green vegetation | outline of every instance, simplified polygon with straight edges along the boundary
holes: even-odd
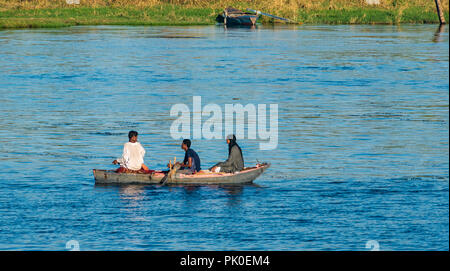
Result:
[[[210,24],[214,22],[214,12],[212,9],[200,8],[186,8],[170,5],[163,5],[149,8],[139,9],[132,7],[100,7],[96,8],[90,7],[45,8],[32,10],[30,9],[24,9],[4,11],[0,11],[0,27],[8,28],[56,27],[78,25],[195,25]]]
[[[425,11],[420,8],[412,7],[401,11],[395,10],[387,10],[376,8],[366,8],[359,9],[355,8],[339,10],[318,10],[300,11],[298,17],[301,22],[312,24],[389,24],[412,23],[439,23],[439,21],[435,11]],[[445,14],[448,21],[448,13]]]
[[[315,1],[299,0],[224,0],[220,1],[192,0],[103,0],[81,1],[80,5],[69,5],[63,0],[0,0],[0,28],[60,27],[78,25],[195,25],[214,24],[216,15],[226,6],[232,6],[243,9],[249,7],[292,19],[305,24],[389,24],[412,23],[438,23],[434,0],[381,0],[381,5],[375,6],[366,5],[364,0],[319,0]],[[448,0],[441,0],[447,21],[449,20],[448,5]],[[267,23],[272,22],[270,18],[263,18],[260,22]]]

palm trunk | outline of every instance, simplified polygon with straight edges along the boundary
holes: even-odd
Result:
[[[446,23],[445,20],[444,14],[442,10],[442,6],[440,2],[440,0],[435,0],[436,7],[439,19],[441,25]]]

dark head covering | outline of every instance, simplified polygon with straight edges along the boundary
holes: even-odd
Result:
[[[236,142],[236,136],[233,134],[231,134],[226,137],[227,140],[230,140],[229,147],[229,155],[231,152],[231,150],[233,146],[237,146],[237,147],[239,150],[242,157],[242,151],[240,147]]]

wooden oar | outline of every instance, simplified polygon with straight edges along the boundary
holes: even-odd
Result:
[[[273,18],[284,21],[291,23],[298,23],[289,19],[284,18],[277,16],[266,13],[259,11],[247,8],[247,12],[248,11],[258,14],[258,15],[262,15]]]
[[[170,159],[169,164],[169,172],[161,179],[160,183],[161,185],[165,185],[168,180],[171,179],[174,174],[175,174],[178,167],[175,167],[176,161],[176,157],[174,157],[174,163],[172,166],[172,162]]]

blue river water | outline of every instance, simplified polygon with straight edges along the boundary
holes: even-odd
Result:
[[[81,250],[367,250],[366,243],[374,239],[382,250],[449,250],[449,31],[434,25],[368,26],[325,26],[305,25],[292,27],[268,27],[225,29],[219,26],[193,27],[157,27],[89,26],[56,29],[0,30],[0,250],[65,250],[68,240],[76,240]],[[95,186],[92,168],[113,169],[112,161],[120,155],[130,129],[139,131],[139,140],[147,150],[145,161],[152,169],[163,169],[170,159],[183,157],[180,141],[172,138],[169,129],[176,117],[170,115],[171,106],[181,103],[192,109],[193,96],[201,96],[202,104],[216,104],[223,109],[226,104],[278,104],[278,144],[276,150],[260,150],[261,139],[239,139],[247,166],[260,161],[270,162],[272,167],[250,186],[163,186],[155,185]],[[227,147],[224,140],[194,139],[192,147],[199,153],[204,169],[227,157]]]

